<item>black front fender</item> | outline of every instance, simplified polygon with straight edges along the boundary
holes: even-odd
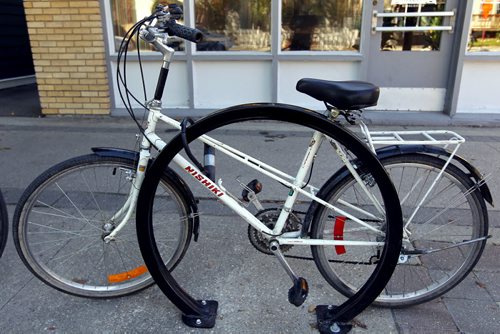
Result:
[[[139,152],[125,149],[108,147],[94,147],[90,149],[98,156],[111,157],[115,157],[136,160],[138,160],[139,156]]]

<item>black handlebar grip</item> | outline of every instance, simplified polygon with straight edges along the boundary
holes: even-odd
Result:
[[[194,28],[190,28],[185,26],[174,23],[169,23],[166,27],[167,32],[171,35],[176,36],[189,41],[196,43],[200,42],[203,38],[203,33],[199,30]]]

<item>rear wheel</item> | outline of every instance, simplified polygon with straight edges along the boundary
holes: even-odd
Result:
[[[400,198],[406,232],[399,262],[388,284],[375,303],[382,306],[397,307],[409,306],[425,302],[440,296],[450,290],[465,278],[480,258],[486,241],[482,238],[488,234],[488,219],[486,207],[480,192],[475,186],[474,182],[458,168],[450,164],[407,226],[408,221],[444,165],[445,161],[437,157],[421,154],[410,154],[391,157],[381,160],[395,185]],[[357,252],[353,249],[349,249],[341,255],[332,248],[323,247],[315,250],[318,266],[329,283],[340,292],[348,296],[353,294],[360,288],[360,281],[368,267],[370,254]],[[346,176],[332,187],[325,199],[334,204],[342,200],[369,209],[367,201],[352,176]],[[316,218],[312,233],[313,237],[330,238],[333,230],[343,231],[343,236],[362,233],[353,228],[349,220],[345,221],[342,230],[338,223],[343,217],[322,211]]]
[[[133,159],[87,155],[67,160],[51,168],[38,177],[25,191],[16,209],[13,222],[14,241],[18,252],[25,265],[40,279],[47,284],[66,293],[85,297],[106,298],[125,295],[138,291],[151,285],[153,281],[142,259],[137,242],[135,223],[135,216],[133,212],[127,223],[112,241],[106,242],[104,238],[115,229],[125,214],[126,210],[120,210],[127,207],[132,181],[135,177],[136,163]],[[159,219],[154,225],[161,231],[168,231],[168,237],[158,240],[166,265],[171,271],[180,260],[189,244],[192,229],[191,222],[187,218],[190,212],[189,207],[177,193],[175,183],[163,173],[157,193],[157,205],[153,208]]]

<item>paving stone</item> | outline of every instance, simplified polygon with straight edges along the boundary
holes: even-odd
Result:
[[[393,312],[397,327],[403,329],[403,333],[426,332],[432,332],[439,333],[448,331],[449,332],[456,332],[457,328],[453,318],[448,311],[444,303],[439,299],[427,303],[404,309],[394,309]]]
[[[434,333],[436,329],[430,328],[414,328],[407,326],[401,326],[399,327],[398,328],[398,333],[401,334],[415,334],[430,333]],[[439,330],[439,334],[446,334],[459,333],[458,329],[454,329],[456,330]]]
[[[486,291],[490,292],[489,293],[496,302],[500,302],[500,273],[478,272],[476,274],[480,282]]]
[[[485,289],[484,284],[474,273],[470,273],[465,279],[449,292],[445,294],[445,297],[454,298],[468,299],[473,300],[478,300],[491,301],[493,300],[489,292]]]
[[[487,244],[479,261],[476,265],[474,269],[476,271],[499,272],[500,272],[500,263],[499,259],[500,251],[500,245],[496,246],[496,245]]]
[[[179,312],[156,286],[129,297],[106,300],[92,300],[68,296],[41,283],[25,268],[17,256],[11,238],[0,262],[0,333],[161,333],[264,333],[269,332],[288,333],[318,333],[314,328],[314,312],[308,313],[308,306],[324,303],[339,303],[343,297],[331,289],[314,267],[313,261],[290,260],[292,267],[309,280],[311,289],[309,298],[303,307],[297,308],[290,306],[286,298],[287,290],[290,285],[289,279],[274,258],[257,253],[246,239],[246,227],[240,220],[212,202],[202,200],[200,204],[207,215],[216,215],[224,229],[223,234],[214,233],[214,228],[204,219],[199,243],[192,243],[188,253],[174,274],[184,278],[180,284],[198,298],[210,297],[221,301],[216,327],[212,330],[194,330],[182,324]],[[89,153],[92,146],[118,146],[128,148],[134,148],[136,130],[131,121],[114,118],[85,119],[47,117],[42,119],[20,118],[3,118],[0,127],[0,138],[2,186],[9,204],[15,203],[26,186],[43,170],[72,156]],[[474,279],[467,280],[444,298],[411,308],[398,310],[369,308],[356,318],[360,325],[353,332],[366,333],[495,333],[500,333],[500,243],[489,240],[483,257],[474,272],[486,291],[493,297],[490,301],[477,296]],[[500,143],[491,146],[480,145],[489,131],[498,138],[498,129],[466,128],[466,133],[477,134],[476,143],[460,154],[466,157],[483,172],[492,172],[492,178],[488,182],[497,206],[500,195],[500,174],[496,173],[498,154],[491,156],[491,151],[500,152]],[[251,130],[228,134],[225,141],[247,141],[250,147],[249,134],[258,134],[262,125],[257,122]],[[491,227],[500,227],[500,210],[488,206]],[[499,141],[488,138],[489,145]],[[205,190],[201,189],[200,194],[206,198]],[[277,154],[281,152],[265,152],[262,154]],[[13,204],[8,213],[12,218]],[[83,134],[87,134],[85,140],[81,140]],[[218,170],[229,166],[218,166]],[[165,133],[171,137],[174,132]]]
[[[493,227],[500,227],[500,211],[494,210],[489,210],[489,224],[490,228]],[[490,209],[491,207],[489,206],[488,208]]]
[[[457,325],[461,333],[498,333],[500,326],[500,308],[495,302],[491,301],[473,300],[450,298],[443,298],[444,302]]]

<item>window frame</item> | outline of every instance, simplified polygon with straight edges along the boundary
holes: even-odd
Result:
[[[484,0],[472,0],[469,5],[470,5],[470,14],[468,18],[468,24],[466,31],[467,31],[466,36],[467,44],[466,42],[465,56],[465,60],[470,60],[475,61],[473,60],[490,61],[500,61],[500,51],[476,51],[472,52],[468,50],[468,42],[470,38],[470,34],[472,33],[472,23],[474,15],[474,9],[476,2],[481,2]],[[497,6],[497,14],[494,15],[499,15],[500,5],[500,1],[495,0],[493,4]]]
[[[274,59],[283,60],[310,60],[312,56],[314,60],[358,61],[362,60],[365,47],[367,40],[364,36],[368,34],[365,32],[368,20],[366,19],[367,11],[363,1],[360,36],[360,50],[356,51],[323,51],[315,50],[293,51],[285,51],[281,50],[282,0],[271,0],[271,36],[270,51],[197,51],[195,46],[187,41],[184,51],[176,51],[175,60],[185,60],[189,59],[198,60],[270,60]],[[109,59],[114,61],[117,59],[118,53],[115,48],[113,21],[111,6],[111,2],[101,0],[103,11],[103,22],[105,37],[108,47],[108,55]],[[194,0],[184,0],[184,22],[186,26],[195,27],[194,16]],[[146,51],[140,55],[143,60],[152,60],[161,59],[161,53],[153,51]],[[139,60],[135,51],[128,54],[128,59],[132,60]]]

